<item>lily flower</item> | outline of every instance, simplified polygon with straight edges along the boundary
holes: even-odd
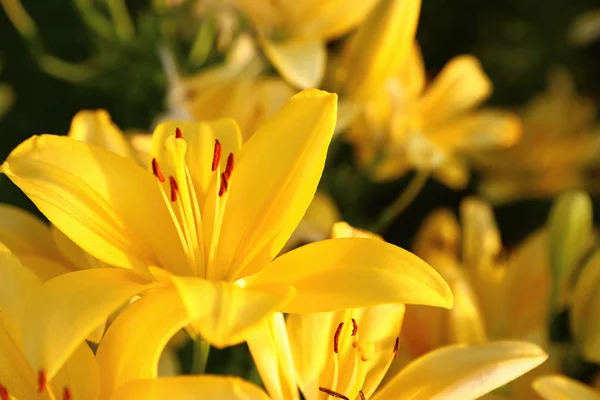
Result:
[[[550,73],[547,90],[535,97],[522,111],[523,129],[523,138],[516,146],[473,154],[472,158],[476,167],[482,175],[481,194],[495,203],[503,203],[525,198],[546,198],[568,189],[581,188],[597,191],[597,184],[592,171],[597,166],[595,161],[600,150],[600,137],[593,125],[596,118],[596,108],[591,99],[579,96],[576,91],[572,76],[565,69],[559,69]]]
[[[549,375],[540,377],[534,381],[533,386],[538,395],[542,397],[545,400],[600,400],[600,391],[575,380],[561,375]]]
[[[510,381],[542,363],[548,357],[538,346],[524,342],[500,342],[469,346],[456,345],[439,349],[418,359],[390,378],[386,384],[381,384],[393,360],[398,356],[401,330],[405,309],[404,305],[387,304],[368,307],[301,315],[288,315],[285,321],[282,314],[276,313],[260,327],[252,331],[248,338],[248,344],[266,388],[273,400],[299,399],[298,386],[306,400],[334,398],[345,399],[361,399],[420,398],[448,399],[453,398],[474,399]],[[333,237],[368,237],[378,241],[382,239],[367,231],[359,230],[341,222],[334,225]]]
[[[319,87],[324,74],[327,58],[326,42],[338,38],[360,24],[378,1],[376,0],[367,0],[356,3],[349,7],[347,2],[340,0],[302,1],[286,0],[275,2],[267,0],[233,0],[234,4],[248,20],[257,33],[260,44],[265,55],[282,76],[291,84],[301,89]]]
[[[247,332],[273,312],[308,313],[388,303],[413,303],[452,307],[452,294],[440,275],[415,255],[384,242],[363,238],[332,239],[308,245],[276,258],[311,202],[321,175],[335,123],[336,96],[311,89],[295,96],[242,146],[238,128],[233,121],[164,123],[158,126],[153,136],[152,159],[147,171],[128,159],[92,145],[66,137],[46,135],[32,137],[16,148],[0,168],[37,206],[43,214],[71,240],[95,257],[117,268],[97,268],[61,275],[46,282],[30,301],[23,325],[30,334],[23,339],[30,363],[50,380],[79,343],[110,314],[136,294],[160,293],[160,302],[133,303],[146,305],[145,314],[164,329],[186,328],[218,348],[243,342]],[[172,315],[185,315],[186,321],[165,320],[152,311],[158,304]],[[158,328],[143,331],[150,338]]]

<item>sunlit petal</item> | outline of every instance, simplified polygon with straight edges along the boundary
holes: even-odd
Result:
[[[326,59],[327,55],[325,47],[325,43],[318,39],[301,41],[293,41],[281,43],[274,42],[264,39],[263,44],[265,54],[285,79],[294,86],[303,89],[319,87],[324,75]]]
[[[533,386],[537,393],[545,400],[600,400],[600,392],[594,390],[590,387],[568,377],[559,375],[546,375],[534,381]]]

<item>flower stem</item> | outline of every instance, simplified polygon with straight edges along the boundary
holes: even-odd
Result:
[[[198,336],[194,341],[193,346],[193,356],[191,370],[191,374],[202,374],[205,372],[209,355],[210,349],[210,345],[207,341],[202,338]]]
[[[421,191],[428,179],[430,174],[429,170],[417,170],[414,176],[400,196],[382,212],[376,222],[371,226],[370,230],[375,233],[383,233],[388,229],[390,225],[397,217],[402,212],[408,207]]]

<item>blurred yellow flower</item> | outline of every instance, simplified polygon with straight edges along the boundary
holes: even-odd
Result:
[[[414,303],[452,307],[452,296],[446,284],[433,269],[409,252],[376,240],[361,238],[334,239],[305,246],[275,259],[304,214],[317,189],[335,122],[337,96],[311,89],[295,96],[242,147],[239,129],[231,119],[205,123],[173,122],[160,124],[153,135],[152,158],[146,171],[131,160],[72,138],[47,135],[32,137],[16,148],[0,168],[27,195],[56,227],[90,254],[117,268],[96,268],[62,275],[46,283],[33,297],[23,324],[28,334],[23,338],[33,367],[52,378],[75,347],[114,310],[136,294],[153,292],[152,301],[137,300],[132,306],[151,324],[159,324],[161,329],[142,329],[147,341],[163,339],[186,326],[218,348],[242,342],[247,331],[275,311],[303,313],[387,303]],[[102,389],[111,390],[123,383],[120,375]],[[139,340],[127,344],[135,352]],[[61,321],[76,321],[67,327]]]
[[[512,148],[479,153],[472,155],[475,165],[482,175],[480,190],[485,197],[496,203],[507,202],[525,198],[549,197],[564,190],[576,188],[598,189],[598,184],[590,172],[590,168],[597,166],[597,159],[600,149],[600,131],[593,127],[596,117],[596,107],[590,99],[577,95],[571,75],[565,69],[559,69],[550,74],[548,90],[533,99],[522,112],[524,134],[522,140]]]
[[[257,35],[264,54],[283,77],[291,84],[299,88],[319,87],[324,74],[327,60],[326,42],[338,38],[360,24],[378,0],[364,0],[350,5],[345,0],[306,0],[302,1],[284,0],[274,2],[269,0],[233,0],[234,4],[249,21]]]
[[[547,375],[536,379],[533,386],[537,393],[545,400],[600,400],[600,391],[565,376],[557,375]]]

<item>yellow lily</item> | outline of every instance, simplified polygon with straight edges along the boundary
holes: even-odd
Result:
[[[473,159],[477,168],[482,173],[481,193],[496,204],[526,198],[548,197],[565,190],[575,188],[586,188],[597,191],[597,185],[589,169],[594,167],[600,147],[600,137],[597,130],[592,127],[596,117],[596,107],[590,99],[577,95],[572,76],[565,70],[556,70],[550,75],[548,89],[533,99],[522,112],[523,126],[523,138],[517,145],[505,150],[496,150],[474,154]]]
[[[559,375],[547,375],[539,378],[534,381],[533,386],[537,393],[545,400],[600,400],[600,391],[565,376]]]
[[[255,29],[264,54],[283,77],[291,84],[301,89],[315,87],[319,87],[324,74],[327,59],[326,42],[338,38],[360,24],[376,4],[377,0],[367,0],[356,3],[349,7],[347,2],[340,0],[309,0],[300,2],[289,0],[274,2],[267,0],[234,0],[233,2]]]
[[[414,303],[451,307],[452,296],[446,284],[434,270],[409,252],[379,241],[362,238],[333,239],[305,246],[275,259],[303,215],[316,190],[335,123],[336,96],[311,89],[294,97],[243,146],[235,122],[228,120],[205,123],[162,123],[153,135],[152,161],[146,171],[129,159],[71,138],[47,135],[33,137],[16,148],[0,168],[64,234],[95,257],[119,268],[98,268],[62,275],[49,281],[32,297],[24,323],[27,334],[23,341],[31,364],[51,379],[74,348],[113,311],[137,293],[160,292],[162,307],[176,309],[192,322],[188,328],[218,348],[243,342],[246,332],[274,311],[297,313],[317,312],[385,303]],[[158,318],[164,329],[176,329]],[[60,321],[75,321],[67,327]],[[144,302],[150,309],[155,303]]]

